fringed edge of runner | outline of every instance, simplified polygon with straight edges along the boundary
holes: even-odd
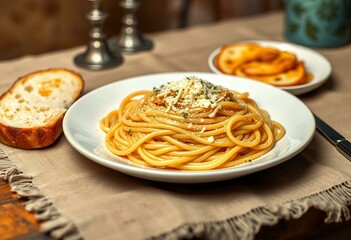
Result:
[[[327,223],[335,223],[350,219],[350,212],[348,207],[351,203],[351,181],[347,181],[320,192],[297,200],[287,202],[280,205],[272,206],[264,206],[253,209],[245,214],[237,216],[221,221],[209,222],[191,223],[185,224],[169,232],[164,233],[160,235],[149,238],[149,240],[193,239],[201,239],[204,235],[206,239],[219,239],[223,240],[244,239],[253,239],[263,225],[272,226],[282,219],[296,219],[301,217],[311,207],[324,211],[327,215],[324,221]]]
[[[29,199],[23,203],[26,210],[35,214],[36,219],[40,222],[40,232],[49,233],[52,237],[56,239],[74,240],[83,239],[74,223],[65,217],[55,208],[50,200],[42,194],[40,190],[36,187],[32,181],[32,177],[25,174],[16,166],[11,161],[3,150],[0,149],[0,178],[8,182],[12,192],[16,193],[19,197]]]

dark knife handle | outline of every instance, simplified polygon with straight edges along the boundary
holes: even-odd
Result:
[[[351,144],[348,140],[344,139],[346,140],[342,140],[337,143],[336,147],[339,152],[344,155],[347,159],[351,161]]]

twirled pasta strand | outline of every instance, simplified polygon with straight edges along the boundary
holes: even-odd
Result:
[[[167,168],[194,171],[231,167],[258,158],[272,149],[277,141],[284,137],[285,131],[282,125],[271,120],[269,114],[264,110],[260,109],[255,101],[249,98],[247,93],[242,94],[234,91],[230,92],[241,100],[237,102],[224,101],[219,103],[215,116],[209,117],[213,110],[209,108],[198,108],[190,109],[183,116],[172,109],[165,109],[154,104],[150,101],[150,97],[154,95],[154,91],[137,91],[124,98],[118,110],[112,111],[99,121],[101,129],[106,133],[105,142],[106,146],[112,153],[125,158],[136,164],[156,168]]]

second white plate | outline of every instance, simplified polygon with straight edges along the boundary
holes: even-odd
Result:
[[[303,94],[313,90],[319,87],[326,82],[331,73],[332,69],[330,62],[321,54],[309,48],[290,43],[273,41],[256,41],[244,41],[247,42],[256,43],[263,46],[268,46],[276,48],[281,50],[288,51],[293,53],[297,56],[299,60],[304,60],[307,71],[313,73],[313,79],[309,82],[305,84],[294,86],[278,87],[289,92],[295,95]],[[216,73],[226,75],[216,68],[216,58],[219,53],[221,48],[218,48],[211,53],[208,59],[208,64],[211,70]]]

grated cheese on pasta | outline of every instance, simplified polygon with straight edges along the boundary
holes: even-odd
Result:
[[[190,76],[192,77],[187,77],[180,81],[170,82],[167,84],[163,85],[159,88],[154,88],[154,91],[158,93],[155,98],[155,102],[158,102],[166,107],[168,112],[171,108],[174,111],[182,110],[192,108],[208,108],[215,109],[214,115],[209,117],[214,117],[220,106],[218,102],[231,99],[231,95],[229,90],[221,86],[218,86],[194,76]]]

